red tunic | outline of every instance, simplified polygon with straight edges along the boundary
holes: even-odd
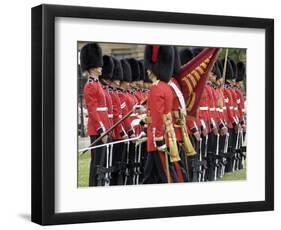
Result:
[[[172,92],[172,102],[173,100],[172,107],[172,113],[177,112],[179,112],[181,106],[180,105],[179,98],[178,98],[176,93],[171,86]],[[178,141],[182,141],[182,137],[181,128],[179,127],[177,127],[177,122],[175,117],[173,113],[173,124],[176,137],[177,142]],[[179,90],[180,88],[180,87],[177,81],[176,81],[173,77],[171,81],[175,84],[175,85]]]
[[[117,89],[117,90],[121,105],[121,113],[122,117],[123,117],[128,114],[130,110],[131,110],[133,105],[132,106],[131,101],[126,91],[122,89]],[[129,137],[130,136],[134,134],[134,131],[131,125],[131,121],[132,121],[131,117],[129,117],[125,119],[122,124],[125,130]]]
[[[141,131],[141,126],[139,125],[138,113],[135,112],[130,115],[130,120],[131,126],[133,130],[135,135],[139,135]],[[128,101],[130,110],[132,110],[135,105],[139,104],[139,102],[135,94],[136,92],[137,91],[129,90],[127,91],[128,99],[129,99]]]
[[[136,94],[134,94],[138,101],[139,104],[144,98],[145,97],[143,92],[141,92],[143,91],[139,89],[134,93]]]
[[[156,147],[155,142],[165,136],[165,132],[164,115],[172,112],[173,97],[173,93],[169,85],[162,81],[157,81],[150,87],[150,91],[148,96],[147,105],[147,113],[148,117],[151,117],[151,123],[148,123],[147,134],[147,151],[150,152],[157,151]]]
[[[212,86],[208,85],[206,85],[206,90],[208,99],[209,109],[209,130],[211,130],[211,128],[215,128],[216,126],[216,105],[214,95],[214,88]]]
[[[229,129],[230,128],[234,128],[233,125],[236,121],[234,110],[234,106],[235,106],[232,95],[231,90],[232,89],[226,88],[224,90],[224,98],[226,110],[226,121]]]
[[[237,125],[239,122],[239,117],[238,106],[237,99],[238,99],[237,97],[236,90],[232,88],[231,87],[230,91],[232,95],[233,103],[233,109],[235,118]]]
[[[209,119],[209,99],[207,90],[206,85],[202,93],[201,99],[199,104],[198,119],[198,126],[201,127],[206,128],[207,130],[209,129],[208,125]]]
[[[108,86],[104,86],[103,88],[104,90],[106,101],[107,106],[108,108],[108,112],[109,126],[111,127],[113,124],[113,113],[112,100],[109,92],[110,90]]]
[[[226,126],[224,114],[224,109],[222,108],[226,107],[224,105],[224,99],[223,90],[220,88],[215,88],[215,100],[217,101],[217,105],[216,109],[217,113],[217,121],[220,128],[223,128],[221,127]]]
[[[244,118],[245,112],[245,107],[244,98],[242,92],[238,89],[235,90],[236,94],[237,101],[238,111],[238,117],[240,122],[244,122],[245,124],[245,116]]]
[[[117,123],[122,117],[121,106],[121,104],[120,99],[118,95],[117,90],[112,90],[110,93],[112,101],[112,106],[113,120],[113,124]],[[125,131],[121,122],[120,124],[116,126],[116,127],[113,131],[113,135],[112,133],[113,139],[118,140],[122,139],[122,136],[125,135]]]
[[[108,108],[106,102],[106,98],[105,93],[102,87],[97,78],[92,77],[91,76],[86,84],[85,83],[84,89],[84,93],[85,101],[88,112],[88,133],[90,136],[94,136],[99,134],[103,132],[107,129],[109,128],[108,112]]]

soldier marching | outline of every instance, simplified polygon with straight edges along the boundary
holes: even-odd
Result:
[[[139,60],[133,57],[120,59],[114,56],[104,55],[99,43],[88,43],[82,47],[80,54],[81,71],[88,79],[84,86],[84,95],[88,116],[87,129],[91,144],[83,153],[88,150],[91,154],[89,173],[89,186],[106,186],[169,183],[215,181],[222,179],[225,173],[242,170],[245,166],[246,113],[245,109],[244,80],[246,76],[246,68],[245,63],[236,61],[226,55],[223,60],[218,58],[219,53],[218,49],[211,54],[206,49],[196,48],[190,49],[186,48],[178,50],[176,47],[164,45],[147,45],[144,49],[144,60]],[[183,91],[183,81],[186,87]]]

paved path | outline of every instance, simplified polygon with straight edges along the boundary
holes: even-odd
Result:
[[[78,142],[78,148],[80,149],[88,147],[90,144],[90,138],[88,137],[80,137],[79,135]]]

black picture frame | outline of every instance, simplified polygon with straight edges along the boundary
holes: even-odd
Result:
[[[187,216],[215,214],[274,210],[274,20],[270,19],[192,14],[118,9],[52,5],[41,5],[32,8],[32,211],[32,221],[39,224],[45,225],[79,223],[136,219]],[[265,187],[265,201],[231,203],[198,205],[165,207],[98,211],[63,213],[55,213],[55,98],[55,48],[54,44],[55,30],[55,17],[63,17],[97,19],[119,20],[145,22],[184,24],[234,27],[247,28],[259,28],[265,30],[265,104]]]

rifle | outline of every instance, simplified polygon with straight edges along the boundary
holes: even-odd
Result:
[[[88,148],[92,147],[98,143],[98,142],[102,140],[102,138],[109,134],[112,131],[121,123],[126,119],[133,113],[134,113],[135,109],[134,107],[131,111],[130,111],[123,117],[105,132],[97,138],[94,142],[90,144]],[[142,105],[146,103],[147,99],[146,97],[145,99],[143,99],[140,103],[140,105]],[[81,156],[87,152],[89,150],[85,150],[79,155]]]
[[[201,182],[202,180],[202,172],[203,174],[202,169],[202,164],[201,164],[203,159],[202,156],[202,149],[201,147],[202,143],[202,139],[200,136],[199,143],[199,160],[200,164],[199,169],[198,182]]]
[[[237,153],[236,152],[238,148],[239,144],[239,142],[240,132],[237,133],[236,141],[235,150],[233,164],[232,172],[234,172],[236,169],[236,164],[238,163],[236,157],[237,159]]]
[[[217,176],[218,162],[217,157],[216,159],[215,157],[215,167],[214,178],[215,182],[217,180]],[[220,136],[221,135],[217,134],[217,138],[216,153],[216,157],[218,156],[219,154],[219,140]]]
[[[205,144],[204,155],[204,159],[207,159],[207,147],[208,139],[208,135],[206,135],[205,140]],[[206,169],[205,167],[203,169],[202,180],[204,183],[205,179]]]
[[[224,146],[223,153],[226,154],[228,149],[229,134],[230,133],[226,133],[226,136]],[[224,156],[222,161],[223,163],[222,165],[221,176],[220,175],[221,179],[224,175],[225,169],[225,160],[227,160]]]
[[[124,185],[127,185],[128,179],[130,175],[129,173],[130,173],[128,166],[129,168],[129,161],[130,147],[130,142],[127,142],[127,147],[126,145],[127,149],[126,161],[126,165],[125,176]]]

